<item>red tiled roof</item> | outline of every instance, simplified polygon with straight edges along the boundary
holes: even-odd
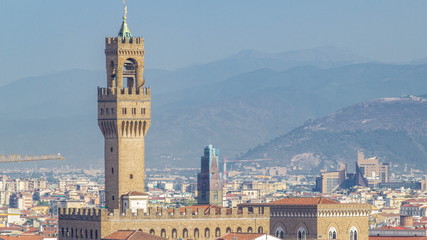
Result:
[[[0,227],[0,231],[5,231],[10,230],[14,231],[12,230],[17,230],[21,231],[23,228],[18,226],[16,227],[10,226],[12,227]]]
[[[371,236],[370,235],[369,240],[427,240],[427,237],[398,237],[382,236]]]
[[[102,239],[126,239],[133,233],[135,232],[132,230],[120,230],[115,232],[114,232],[106,237]]]
[[[321,197],[304,197],[300,198],[285,198],[274,201],[267,204],[268,205],[310,205],[329,204],[340,204],[339,202],[331,200],[327,198]]]
[[[232,240],[236,239],[241,240],[252,240],[267,234],[261,233],[228,233],[216,239],[219,240]]]
[[[3,240],[42,240],[46,237],[41,236],[31,235],[22,235],[18,236],[0,236],[0,239]]]
[[[396,227],[390,226],[385,226],[380,228],[378,228],[382,230],[386,229],[399,230],[414,230],[413,228],[409,228],[401,226]]]
[[[424,205],[418,204],[405,204],[400,207],[419,207]]]

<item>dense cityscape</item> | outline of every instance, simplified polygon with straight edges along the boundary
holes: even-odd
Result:
[[[354,177],[355,173],[347,173],[343,166],[337,166],[336,171],[322,171],[317,175],[295,174],[293,168],[275,166],[271,167],[260,167],[260,161],[228,163],[229,171],[225,172],[221,169],[223,192],[222,207],[235,208],[243,204],[269,203],[284,198],[315,198],[322,197],[344,203],[366,203],[372,206],[372,211],[369,216],[370,235],[377,234],[385,236],[389,228],[395,232],[399,230],[404,234],[422,236],[427,230],[427,207],[426,182],[421,170],[394,168],[378,162],[377,158],[364,159],[363,153],[359,153],[359,165],[362,169],[368,160],[374,161],[378,168],[362,174],[366,177],[367,186],[342,184],[349,179],[340,180],[340,173]],[[1,235],[22,236],[58,237],[58,208],[102,208],[105,204],[105,179],[102,169],[79,169],[68,167],[54,169],[43,169],[37,168],[21,170],[4,170],[0,183],[0,199],[2,220]],[[201,172],[201,168],[170,168],[162,169],[150,168],[146,170],[147,177],[145,190],[148,194],[146,208],[160,209],[183,208],[196,205],[198,201],[197,174]],[[382,175],[380,166],[388,166]],[[402,216],[406,225],[402,228]],[[381,179],[384,173],[387,177]]]
[[[427,239],[427,176],[417,164],[404,163],[373,155],[373,151],[354,146],[347,151],[353,154],[351,159],[340,156],[341,161],[326,161],[321,165],[319,156],[305,153],[295,156],[287,163],[276,155],[255,153],[257,149],[232,157],[220,155],[221,146],[214,142],[201,143],[200,158],[195,167],[146,167],[146,138],[152,123],[152,115],[151,94],[157,89],[148,87],[150,79],[144,78],[145,50],[144,38],[133,35],[127,21],[127,6],[125,0],[121,25],[117,36],[105,37],[106,82],[92,92],[97,96],[97,116],[98,126],[104,138],[104,168],[92,167],[88,164],[77,167],[67,163],[59,167],[16,167],[2,168],[0,176],[0,239],[8,240],[21,239],[49,240],[100,239],[110,240],[129,239],[183,239],[264,240],[295,239],[301,240],[316,239],[320,240],[343,239],[350,240]],[[0,155],[1,163],[23,164],[29,161],[57,161],[66,158],[61,155],[24,155]],[[411,96],[402,97],[405,101],[426,102],[425,97]],[[304,126],[317,130],[323,127],[310,119]],[[158,162],[170,161],[174,156],[166,154]],[[394,102],[396,98],[383,98],[383,102]],[[364,124],[371,119],[362,119]],[[277,147],[272,152],[279,152]],[[257,148],[262,149],[266,144]]]

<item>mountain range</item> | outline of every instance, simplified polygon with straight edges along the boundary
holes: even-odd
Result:
[[[147,136],[147,166],[198,166],[204,145],[211,143],[221,149],[222,156],[242,156],[249,149],[272,140],[297,128],[309,119],[322,117],[341,108],[372,99],[405,95],[420,95],[425,93],[427,68],[426,64],[387,64],[367,62],[361,58],[333,48],[321,48],[276,54],[247,51],[219,60],[172,71],[158,70],[147,70],[145,76],[147,84],[152,87],[152,125]],[[103,139],[96,122],[96,87],[105,85],[105,74],[101,71],[72,70],[64,72],[19,80],[0,88],[0,109],[2,113],[0,133],[0,153],[40,154],[54,151],[62,153],[67,159],[66,163],[72,165],[91,164],[101,167],[103,156]],[[250,150],[247,156],[259,154]],[[38,163],[41,166],[53,163]]]
[[[274,159],[273,164],[282,164],[288,166],[292,165],[299,169],[312,170],[317,170],[326,166],[336,166],[339,161],[346,162],[354,171],[354,164],[357,159],[357,152],[361,150],[371,157],[377,156],[381,162],[391,162],[402,167],[406,164],[416,168],[427,169],[427,116],[427,99],[413,96],[397,98],[382,98],[353,105],[345,108],[321,118],[307,122],[301,126],[289,132],[253,149],[242,157],[249,158],[267,157]]]

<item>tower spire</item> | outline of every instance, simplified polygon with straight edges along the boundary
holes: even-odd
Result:
[[[124,9],[123,20],[126,21],[127,17],[127,5],[126,0],[123,0]]]
[[[126,0],[123,0],[124,9],[123,18],[122,17],[123,21],[120,30],[118,34],[118,36],[122,38],[123,41],[126,38],[132,38],[132,36],[129,26],[128,28],[127,19],[127,5]]]

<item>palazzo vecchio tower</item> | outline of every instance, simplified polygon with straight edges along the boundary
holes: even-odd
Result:
[[[104,137],[105,177],[105,206],[109,209],[122,209],[121,199],[123,195],[132,193],[143,194],[145,190],[144,182],[145,176],[145,162],[144,155],[146,134],[150,126],[151,118],[151,99],[150,88],[145,87],[144,74],[144,39],[140,37],[133,37],[126,21],[127,8],[125,12],[120,30],[117,37],[107,37],[105,41],[105,47],[107,82],[107,87],[98,89],[98,125]]]
[[[144,180],[144,140],[151,122],[150,88],[146,88],[143,76],[144,66],[144,39],[140,37],[133,37],[126,21],[126,1],[124,1],[125,9],[122,23],[118,36],[105,38],[105,47],[107,82],[106,87],[98,87],[98,124],[105,141],[104,151],[105,155],[105,208],[74,208],[65,201],[66,206],[58,209],[58,240],[88,240],[117,239],[115,232],[122,236],[124,232],[119,230],[135,231],[131,236],[141,230],[147,239],[153,239],[152,234],[167,239],[183,239],[206,240],[217,239],[227,233],[271,233],[291,240],[300,235],[314,240],[334,232],[341,240],[346,236],[368,239],[368,225],[371,206],[367,204],[345,204],[322,198],[286,198],[266,204],[242,204],[235,208],[214,207],[209,204],[222,205],[222,188],[221,175],[218,170],[219,152],[211,145],[205,148],[201,161],[202,167],[199,177],[199,205],[179,208],[156,208],[148,206],[148,193],[145,193]]]

